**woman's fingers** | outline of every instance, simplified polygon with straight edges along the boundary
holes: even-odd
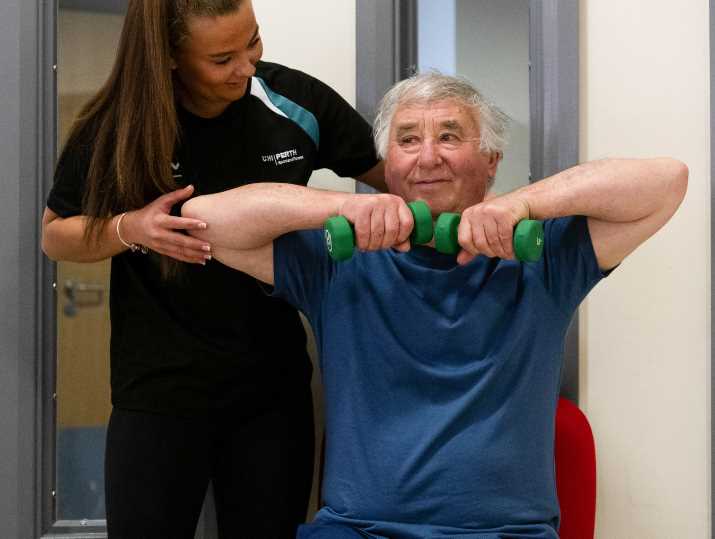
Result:
[[[183,262],[194,264],[200,264],[205,265],[206,262],[212,258],[208,255],[199,251],[190,250],[177,245],[163,245],[154,250],[158,253],[170,257]]]
[[[164,209],[168,208],[167,214],[171,207],[179,202],[187,199],[191,197],[194,191],[193,185],[189,185],[184,188],[169,192],[157,198],[155,202],[162,206]]]
[[[196,231],[205,230],[208,225],[204,222],[196,219],[167,215],[164,221],[163,226],[170,229],[177,230]]]

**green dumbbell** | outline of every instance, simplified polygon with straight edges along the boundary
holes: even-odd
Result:
[[[353,225],[343,216],[336,216],[327,219],[324,225],[324,230],[326,246],[331,257],[336,261],[343,261],[351,258],[355,245]],[[414,219],[414,227],[410,239],[413,244],[424,244],[430,242],[433,236],[433,223],[430,208],[424,201],[417,200],[408,203]]]
[[[544,244],[544,236],[543,225],[540,221],[524,219],[515,226],[513,237],[513,245],[516,258],[524,262],[535,262],[541,258]],[[442,213],[437,220],[434,233],[436,250],[446,254],[457,254],[461,249],[457,237],[457,231],[462,215],[454,213]]]

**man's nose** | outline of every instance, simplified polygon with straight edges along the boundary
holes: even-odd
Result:
[[[441,164],[442,160],[441,156],[439,152],[439,148],[436,142],[430,139],[425,139],[420,146],[419,161],[419,166],[426,168],[432,168]]]

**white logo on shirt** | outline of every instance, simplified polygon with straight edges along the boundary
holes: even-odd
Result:
[[[172,162],[170,163],[171,167],[174,172],[173,177],[175,179],[182,178],[183,176],[179,169],[180,169],[180,162],[177,161],[176,163]]]
[[[305,159],[303,155],[299,155],[297,149],[293,149],[261,156],[264,163],[273,163],[278,166],[297,161]]]

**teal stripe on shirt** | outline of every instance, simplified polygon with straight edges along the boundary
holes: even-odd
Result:
[[[319,148],[319,126],[316,117],[309,111],[286,97],[275,92],[270,89],[263,79],[259,77],[254,77],[261,85],[272,104],[282,112],[291,120],[295,122],[300,128],[304,130],[313,141],[317,148]]]

